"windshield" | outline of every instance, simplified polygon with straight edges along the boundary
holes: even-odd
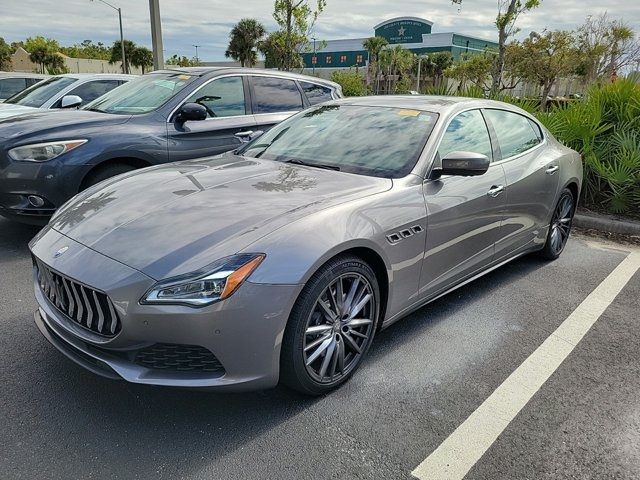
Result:
[[[109,92],[86,105],[83,109],[108,113],[132,115],[146,113],[156,110],[183,88],[194,76],[180,73],[171,73],[169,74],[149,74],[133,80]]]
[[[240,155],[335,169],[347,172],[387,178],[399,178],[408,174],[415,165],[437,119],[437,114],[418,110],[356,105],[325,105],[302,112],[273,128],[239,151]]]
[[[52,77],[38,83],[6,100],[5,103],[25,106],[39,108],[46,102],[55,96],[65,88],[78,80],[76,78],[68,77]]]

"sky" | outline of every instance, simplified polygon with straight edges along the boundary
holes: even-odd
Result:
[[[452,31],[496,41],[494,22],[497,10],[497,0],[464,0],[461,9],[447,0],[327,0],[327,6],[316,24],[314,36],[321,40],[367,37],[373,35],[373,26],[382,21],[399,16],[415,16],[434,21],[433,33]],[[257,18],[270,30],[276,29],[272,16],[273,0],[160,0],[165,58],[175,54],[195,57],[195,45],[199,45],[198,54],[202,61],[223,61],[230,28],[243,17]],[[96,0],[0,0],[0,35],[8,42],[22,40],[29,36],[40,35],[58,40],[61,45],[70,45],[89,39],[110,45],[119,38],[117,12]],[[541,31],[545,29],[573,29],[584,21],[587,15],[596,15],[607,11],[611,17],[624,19],[640,36],[640,2],[631,0],[543,0],[539,8],[522,16],[518,23],[521,37],[532,31]],[[125,39],[151,47],[148,0],[106,0],[122,9]]]

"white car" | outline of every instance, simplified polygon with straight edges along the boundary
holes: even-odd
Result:
[[[18,93],[48,77],[47,75],[32,73],[8,72],[0,72],[0,103]]]
[[[96,99],[111,90],[136,77],[135,75],[115,74],[63,74],[50,77],[41,81],[6,100],[5,102],[0,104],[0,119],[6,118],[31,112],[38,109],[76,108]]]

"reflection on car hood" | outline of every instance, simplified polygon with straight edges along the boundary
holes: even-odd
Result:
[[[109,180],[77,196],[52,219],[50,227],[95,250],[158,279],[197,270],[222,257],[236,253],[270,232],[301,217],[339,203],[388,190],[392,184],[392,180],[364,176],[226,154],[221,156],[148,168]]]
[[[37,108],[19,105],[14,104],[0,103],[0,119],[7,118],[27,113],[35,112],[40,111]]]

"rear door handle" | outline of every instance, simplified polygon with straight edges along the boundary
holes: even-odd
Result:
[[[487,193],[487,195],[495,198],[496,197],[502,193],[505,189],[506,188],[502,185],[498,185],[500,186],[493,186]]]
[[[559,169],[559,166],[557,165],[551,165],[553,166],[549,166],[545,171],[546,174],[551,175],[555,174]]]

